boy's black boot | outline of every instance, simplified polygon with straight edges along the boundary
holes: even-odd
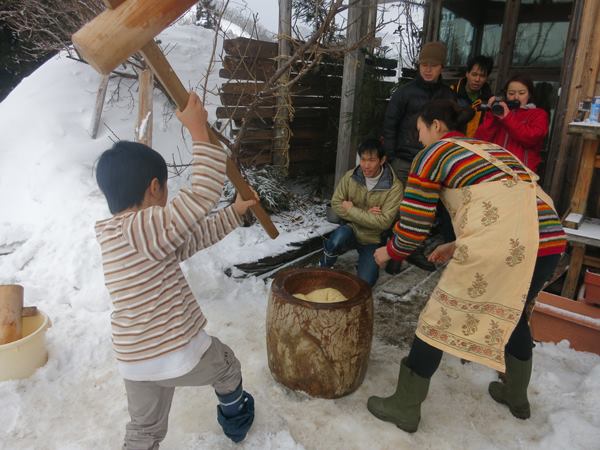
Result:
[[[242,441],[245,437],[253,422],[254,416],[254,400],[252,396],[242,389],[242,382],[234,392],[224,395],[217,394],[219,404],[217,407],[217,419],[223,430],[225,435],[236,443]]]
[[[392,396],[385,398],[373,396],[368,399],[367,407],[370,412],[378,418],[382,420],[394,423],[398,427],[407,432],[412,433],[417,431],[421,416],[421,404],[425,399],[429,390],[430,379],[421,377],[410,369],[406,364],[407,358],[404,358],[401,363],[396,391]]]
[[[527,391],[531,376],[532,368],[532,358],[526,361],[522,361],[507,353],[505,359],[506,365],[505,382],[490,382],[488,389],[489,393],[495,401],[507,405],[514,416],[520,419],[526,419],[530,417],[530,406],[527,395]]]

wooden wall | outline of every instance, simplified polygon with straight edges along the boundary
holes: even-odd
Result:
[[[576,118],[579,103],[583,100],[600,94],[600,13],[600,3],[596,0],[576,0],[570,27],[561,80],[561,94],[557,108],[555,122],[549,150],[546,175],[544,182],[544,187],[558,205],[561,213],[568,213],[571,195],[578,180],[578,169],[581,150],[581,137],[567,135],[568,124]],[[600,174],[597,169],[588,204],[588,215],[600,218]]]
[[[335,152],[339,122],[339,111],[343,66],[343,57],[335,59],[329,57],[318,64],[291,89],[291,103],[294,118],[290,125],[292,133],[289,152],[291,173],[310,170],[332,171],[335,165]],[[217,109],[217,118],[223,121],[232,119],[236,128],[240,127],[248,106],[262,90],[266,82],[276,71],[277,43],[253,40],[245,38],[236,38],[224,41],[225,56],[219,76],[229,80],[221,85],[220,97],[222,106]],[[248,128],[241,143],[240,159],[243,165],[262,165],[272,163],[273,129],[276,99],[272,96],[265,98],[261,106],[248,119]],[[370,58],[368,63],[377,76],[395,76],[396,60]],[[381,102],[387,102],[394,83],[381,81],[378,91],[382,93]],[[291,75],[292,79],[310,58],[298,62],[293,67]],[[235,128],[231,134],[236,134]]]

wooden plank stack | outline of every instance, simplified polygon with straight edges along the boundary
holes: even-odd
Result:
[[[320,170],[326,172],[332,171],[335,165],[335,156],[343,66],[343,56],[337,58],[326,57],[291,88],[291,103],[294,118],[290,125],[292,134],[289,153],[290,161],[290,173]],[[225,55],[219,76],[229,80],[221,86],[220,96],[222,107],[217,108],[217,118],[223,121],[231,119],[235,125],[232,138],[236,133],[249,106],[263,89],[266,81],[276,72],[278,45],[274,42],[259,41],[246,38],[224,40]],[[264,99],[260,106],[248,119],[248,127],[241,143],[240,160],[244,165],[261,166],[272,162],[273,123],[276,110],[276,97],[272,96]],[[377,76],[395,76],[396,61],[382,58],[371,58],[367,61]],[[378,92],[384,92],[380,101],[387,102],[394,83],[380,81]],[[299,60],[292,65],[291,78],[312,59],[309,55],[303,60]]]

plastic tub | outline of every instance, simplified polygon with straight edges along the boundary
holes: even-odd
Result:
[[[567,298],[541,291],[538,296],[532,314],[530,323],[533,339],[537,341],[557,343],[564,339],[568,340],[572,349],[580,351],[592,352],[600,355],[600,308]]]
[[[15,379],[27,378],[34,373],[36,369],[43,366],[48,361],[48,355],[45,343],[45,332],[51,324],[49,318],[42,312],[38,310],[38,314],[30,317],[23,317],[23,322],[22,327],[23,337],[16,341],[6,344],[0,346],[0,381]]]

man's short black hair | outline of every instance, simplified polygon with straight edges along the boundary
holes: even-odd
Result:
[[[103,152],[98,161],[96,172],[96,179],[99,187],[105,196],[111,213],[116,214],[129,208],[142,204],[146,190],[154,178],[158,179],[162,187],[166,183],[168,173],[165,159],[157,152],[144,144],[128,141],[118,141],[110,149]]]
[[[368,152],[376,152],[379,159],[383,158],[385,152],[381,143],[378,139],[371,138],[364,141],[359,145],[358,150],[358,156],[362,156],[363,153]]]
[[[483,55],[477,55],[469,58],[467,62],[466,72],[470,72],[476,64],[484,71],[486,75],[490,75],[493,69],[493,58]]]

